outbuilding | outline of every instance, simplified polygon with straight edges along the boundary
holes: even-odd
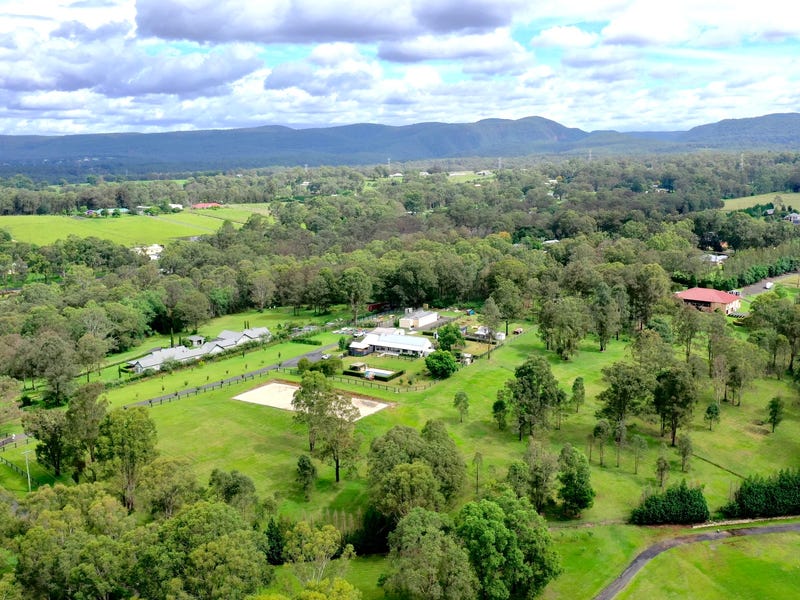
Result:
[[[430,325],[436,322],[439,317],[437,312],[420,310],[415,311],[407,308],[405,313],[399,320],[399,327],[406,329],[416,329]]]

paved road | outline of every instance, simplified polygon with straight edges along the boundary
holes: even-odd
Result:
[[[619,576],[596,596],[594,600],[609,600],[619,593],[646,564],[656,556],[672,548],[683,545],[742,536],[772,534],[770,533],[800,532],[800,523],[785,524],[717,531],[695,535],[678,537],[652,545],[639,554]]]
[[[766,291],[765,284],[768,282],[776,282],[789,276],[790,277],[800,278],[800,272],[793,272],[773,277],[769,277],[750,285],[740,288],[743,297],[750,297],[762,293]]]

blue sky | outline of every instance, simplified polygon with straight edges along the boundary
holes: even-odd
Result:
[[[470,122],[485,118],[519,118],[536,115],[586,130],[681,130],[721,119],[800,111],[800,5],[786,0],[673,0],[661,3],[643,0],[181,0],[0,0],[0,134],[50,134],[231,128],[278,124],[294,127],[327,126],[366,122],[401,125],[425,121]]]

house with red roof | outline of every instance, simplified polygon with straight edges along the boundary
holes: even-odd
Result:
[[[191,205],[191,209],[203,209],[222,208],[222,205],[220,203],[212,202],[202,202]]]
[[[675,294],[676,297],[680,299],[685,303],[693,306],[699,310],[707,312],[722,311],[727,315],[737,312],[740,307],[740,297],[726,292],[712,289],[695,287]]]

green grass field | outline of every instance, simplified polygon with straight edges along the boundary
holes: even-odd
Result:
[[[140,246],[166,242],[173,239],[214,233],[222,223],[216,220],[192,215],[162,215],[157,217],[135,216],[125,216],[118,218],[89,219],[80,217],[60,216],[0,216],[0,227],[8,230],[15,240],[40,245],[50,244],[59,239],[64,239],[71,235],[82,237],[95,237],[111,240],[127,246]]]
[[[651,600],[697,598],[712,600],[788,599],[798,597],[800,574],[797,557],[800,552],[800,536],[791,533],[728,539],[720,541],[698,543],[670,550],[654,558],[617,597],[621,600],[647,598]]]
[[[210,234],[216,232],[225,220],[230,220],[236,228],[245,223],[251,214],[256,213],[268,216],[269,210],[266,204],[240,204],[214,210],[191,210],[154,216],[124,215],[118,218],[88,218],[68,216],[42,215],[30,216],[26,215],[0,216],[0,227],[9,231],[15,240],[40,245],[50,244],[59,239],[64,239],[70,235],[108,239],[127,246],[142,246],[157,243],[163,244],[174,239]]]
[[[800,193],[782,193],[773,192],[770,193],[752,196],[748,196],[723,200],[724,204],[724,210],[730,211],[743,209],[758,205],[765,205],[771,202],[776,205],[781,204],[787,206],[800,207]]]

